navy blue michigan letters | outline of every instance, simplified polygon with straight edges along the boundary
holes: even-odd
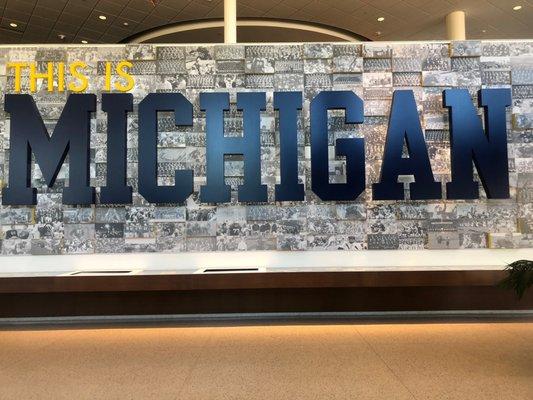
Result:
[[[69,154],[69,186],[63,189],[63,204],[87,205],[95,203],[95,188],[90,186],[89,166],[91,116],[96,110],[96,96],[92,94],[73,94],[69,96],[53,133],[49,135],[32,96],[27,94],[6,94],[5,110],[10,116],[10,138],[9,179],[2,198],[3,205],[35,205],[37,190],[31,187],[31,166],[33,154],[48,187],[53,185],[65,160]],[[509,198],[509,183],[506,123],[506,107],[511,105],[510,89],[483,89],[479,91],[478,106],[484,108],[484,122],[480,118],[467,90],[451,89],[443,92],[443,106],[449,111],[451,164],[451,181],[446,184],[446,198],[451,199],[474,199],[479,197],[478,183],[474,179],[474,165],[488,198]],[[266,93],[262,92],[237,93],[237,109],[243,113],[243,137],[227,137],[224,133],[224,112],[230,108],[229,93],[201,93],[200,106],[206,117],[207,183],[200,188],[200,201],[208,203],[230,202],[230,188],[224,181],[224,159],[226,155],[242,155],[244,160],[244,182],[238,188],[238,200],[244,202],[267,202],[267,187],[261,181],[260,114],[266,107]],[[413,93],[409,90],[397,90],[393,96],[379,182],[372,182],[372,193],[375,200],[404,200],[403,184],[397,178],[402,175],[414,176],[414,182],[410,183],[410,199],[415,200],[438,199],[442,197],[442,185],[434,179]],[[345,111],[345,124],[364,124],[363,101],[352,91],[325,91],[318,94],[310,103],[311,189],[323,201],[353,201],[366,189],[364,138],[340,138],[335,141],[335,154],[346,159],[346,183],[329,183],[327,110],[341,109]],[[174,186],[159,186],[157,182],[157,112],[173,112],[176,126],[191,126],[193,122],[193,106],[181,93],[151,93],[139,103],[138,162],[139,192],[150,203],[183,203],[193,192],[193,170],[176,170]],[[102,110],[107,113],[107,184],[101,188],[100,204],[128,204],[132,202],[132,188],[127,186],[126,153],[127,114],[133,110],[132,94],[102,94]],[[304,201],[304,187],[298,180],[297,121],[302,105],[302,94],[298,92],[274,92],[273,107],[278,112],[280,141],[280,183],[275,186],[275,201]]]

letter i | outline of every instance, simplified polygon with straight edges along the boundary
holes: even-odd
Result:
[[[65,65],[63,62],[59,62],[61,63],[58,63],[58,73],[57,78],[58,88],[58,92],[63,92],[65,88]]]
[[[106,91],[110,91],[111,89],[111,62],[107,61],[105,64],[105,89]]]

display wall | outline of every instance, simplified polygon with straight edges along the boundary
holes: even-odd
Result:
[[[89,84],[85,92],[98,94],[97,110],[91,121],[90,156],[90,184],[98,188],[107,184],[107,114],[101,110],[101,93],[105,93],[107,60],[113,72],[118,61],[129,60],[132,64],[134,110],[127,119],[127,183],[133,187],[133,205],[99,205],[99,188],[94,206],[71,206],[62,203],[62,188],[68,185],[68,163],[64,164],[53,187],[48,188],[38,166],[33,167],[31,186],[38,188],[37,206],[1,206],[1,255],[26,255],[151,252],[278,250],[282,251],[317,250],[503,248],[533,247],[533,41],[501,42],[462,42],[260,45],[141,45],[0,47],[0,88],[3,93],[15,93],[14,69],[5,66],[14,62],[37,62],[41,72],[51,63],[84,61]],[[482,185],[478,200],[446,200],[446,182],[450,182],[450,145],[448,111],[442,104],[443,89],[467,88],[476,107],[479,88],[511,88],[512,104],[506,111],[509,166],[510,199],[486,199]],[[224,121],[225,134],[232,137],[243,134],[242,112],[236,110],[236,93],[248,91],[266,92],[267,110],[261,113],[261,181],[268,186],[268,203],[245,203],[237,200],[237,185],[243,184],[243,156],[225,156],[225,181],[232,186],[231,203],[209,204],[199,201],[199,187],[206,184],[206,138],[205,115],[199,107],[199,92],[229,92],[232,106]],[[371,185],[379,180],[393,91],[400,89],[413,90],[435,180],[442,183],[442,200],[412,201],[406,185],[406,201],[372,201]],[[344,111],[329,111],[329,183],[346,182],[346,161],[335,157],[334,139],[356,137],[365,138],[366,191],[353,202],[321,201],[311,189],[311,164],[309,103],[320,91],[353,90],[364,102],[364,124],[345,124]],[[175,170],[190,169],[194,174],[194,193],[181,205],[151,205],[138,192],[138,104],[150,92],[180,92],[194,105],[193,127],[176,126],[173,113],[158,113],[158,184],[173,185]],[[274,189],[280,178],[279,120],[273,108],[273,91],[302,91],[303,108],[298,118],[298,177],[305,186],[304,202],[275,202]],[[60,116],[70,92],[51,90],[41,78],[32,94],[50,134]],[[5,111],[2,95],[0,121],[0,177],[4,189],[9,176],[10,144],[10,114]],[[27,68],[22,73],[20,93],[31,93]],[[402,181],[413,182],[409,176]]]

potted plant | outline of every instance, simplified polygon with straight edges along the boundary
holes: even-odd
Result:
[[[522,298],[527,289],[533,285],[533,261],[529,260],[518,260],[508,265],[506,269],[509,275],[498,284],[502,288],[514,290],[520,300]]]

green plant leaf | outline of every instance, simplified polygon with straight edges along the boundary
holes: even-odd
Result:
[[[508,265],[506,269],[508,276],[501,281],[498,286],[505,289],[514,290],[520,300],[528,289],[533,285],[533,261],[529,260],[518,260]]]

